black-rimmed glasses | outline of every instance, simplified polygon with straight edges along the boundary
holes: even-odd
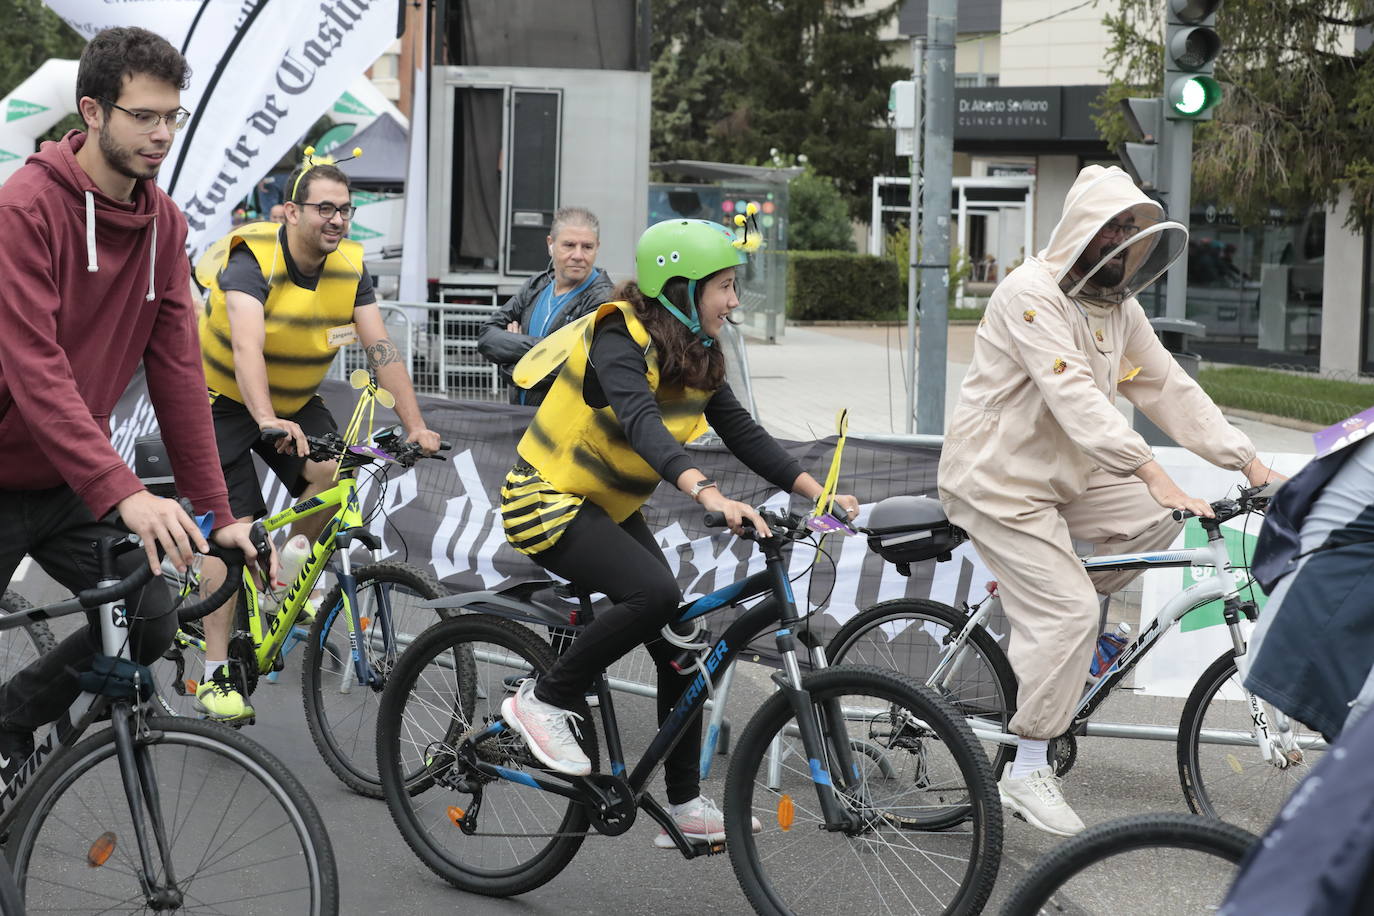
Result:
[[[190,116],[190,112],[180,107],[173,112],[164,115],[153,111],[142,109],[132,110],[124,107],[110,100],[102,99],[100,101],[129,115],[134,121],[139,132],[147,134],[155,131],[160,123],[165,121],[170,131],[176,131],[184,128]]]
[[[340,215],[344,221],[349,220],[357,208],[350,203],[341,206],[330,202],[326,201],[315,203],[306,202],[298,205],[313,207],[317,209],[321,218],[326,221],[332,219],[336,213]]]

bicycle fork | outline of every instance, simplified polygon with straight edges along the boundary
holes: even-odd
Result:
[[[1233,569],[1219,524],[1214,521],[1209,525],[1204,518],[1203,525],[1208,535],[1208,547],[1219,581],[1223,587],[1223,615],[1232,643],[1238,677],[1243,678],[1247,662],[1248,645],[1241,629],[1241,618],[1253,620],[1256,615],[1254,605],[1240,600]],[[1275,709],[1272,726],[1261,700],[1252,692],[1245,690],[1252,726],[1252,734],[1262,757],[1269,764],[1283,770],[1302,761],[1303,751],[1298,746],[1289,717]]]

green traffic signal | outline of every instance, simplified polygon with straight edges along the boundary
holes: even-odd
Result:
[[[1210,110],[1221,100],[1222,91],[1219,83],[1210,76],[1200,75],[1192,75],[1176,79],[1169,88],[1167,102],[1171,109],[1179,115],[1191,118],[1199,117]]]

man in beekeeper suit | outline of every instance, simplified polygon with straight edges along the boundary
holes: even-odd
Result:
[[[1002,803],[1012,814],[1049,833],[1067,837],[1083,830],[1046,758],[1048,741],[1066,732],[1083,689],[1098,632],[1100,596],[1118,590],[1137,574],[1132,571],[1089,576],[1075,554],[1073,540],[1093,544],[1099,554],[1163,549],[1182,527],[1170,515],[1172,508],[1212,516],[1208,503],[1183,492],[1155,460],[1150,448],[1113,404],[1119,392],[1176,442],[1219,467],[1242,471],[1253,486],[1276,477],[1258,458],[1249,438],[1229,424],[1207,395],[1159,343],[1136,297],[1186,249],[1188,231],[1142,193],[1119,167],[1084,167],[1067,195],[1063,214],[1045,249],[1015,269],[994,291],[976,334],[973,357],[946,435],[939,470],[939,493],[951,522],[964,528],[996,577],[1011,630],[1009,657],[1019,682],[1018,707],[1009,729],[1019,737],[1016,756],[998,781]]]

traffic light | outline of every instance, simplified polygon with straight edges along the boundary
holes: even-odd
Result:
[[[1212,76],[1215,60],[1221,49],[1221,41],[1215,29],[1215,16],[1222,0],[1167,0],[1165,11],[1164,59],[1164,117],[1173,120],[1208,120],[1212,118],[1212,110],[1222,97],[1220,85]]]
[[[1121,102],[1127,125],[1136,142],[1125,142],[1119,154],[1123,167],[1139,187],[1152,196],[1162,195],[1167,192],[1165,177],[1165,164],[1162,146],[1163,134],[1163,99],[1157,98],[1125,98]]]

